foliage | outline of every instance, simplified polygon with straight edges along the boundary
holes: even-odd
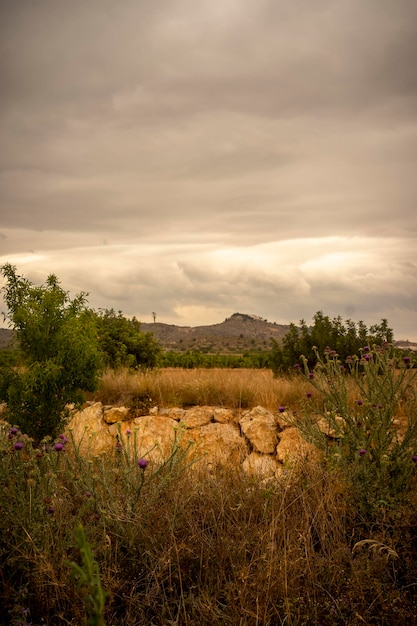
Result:
[[[145,333],[140,330],[141,326],[139,321],[134,317],[130,319],[126,318],[120,310],[116,313],[113,309],[96,312],[96,319],[98,331],[99,346],[105,356],[106,365],[113,368],[128,367],[136,368],[141,367],[152,368],[156,366],[160,348],[158,343],[151,332]]]
[[[283,338],[281,344],[272,339],[271,367],[275,373],[291,370],[298,361],[301,354],[305,356],[310,368],[314,367],[317,362],[317,350],[321,355],[328,346],[337,351],[342,361],[349,356],[357,353],[363,345],[382,345],[393,341],[393,332],[385,318],[378,324],[373,325],[368,329],[362,320],[356,323],[349,319],[344,322],[340,316],[331,319],[320,311],[313,316],[313,326],[308,326],[305,321],[301,319],[299,328],[292,323],[287,334]]]
[[[65,408],[68,403],[80,403],[83,399],[83,391],[92,391],[96,388],[101,367],[101,359],[97,344],[94,317],[86,307],[86,293],[81,293],[71,300],[68,293],[62,289],[56,276],[50,275],[44,285],[34,286],[28,279],[18,275],[14,266],[7,264],[0,269],[7,282],[3,289],[5,302],[8,308],[8,317],[15,331],[23,364],[16,368],[13,361],[3,364],[0,369],[0,400],[7,402],[9,419],[20,426],[27,434],[39,440],[48,435],[54,436],[59,430],[65,417]]]
[[[399,501],[409,498],[410,489],[415,486],[417,466],[417,395],[416,386],[417,370],[413,369],[410,357],[399,358],[390,345],[362,348],[360,356],[348,357],[344,362],[335,351],[328,349],[323,358],[317,353],[317,364],[313,371],[310,370],[308,360],[302,356],[305,374],[319,395],[313,396],[309,393],[296,424],[307,438],[323,450],[331,463],[342,469],[345,477],[352,485],[359,511],[368,513],[379,507],[396,507]],[[356,398],[352,400],[352,384]]]
[[[160,354],[158,361],[158,367],[173,367],[190,369],[197,368],[248,368],[252,369],[257,368],[268,368],[270,363],[270,357],[269,352],[249,351],[242,354],[213,354],[205,353],[201,350],[194,350],[184,352],[166,351]]]
[[[84,589],[94,595],[98,584],[107,591],[106,603],[98,601],[95,610],[110,624],[132,626],[136,624],[198,624],[202,626],[290,624],[294,625],[323,624],[338,626],[385,623],[414,623],[417,569],[413,539],[416,517],[416,499],[398,506],[395,519],[382,518],[364,533],[355,521],[355,503],[338,475],[311,462],[284,469],[280,478],[269,483],[244,473],[241,467],[217,467],[206,473],[195,464],[190,475],[177,446],[159,471],[146,462],[146,451],[136,450],[134,436],[111,454],[98,457],[80,456],[76,441],[58,438],[35,447],[26,436],[5,424],[0,425],[0,587],[1,623],[85,624],[85,600],[68,567],[68,561],[79,562],[79,549],[74,543],[74,531],[81,523],[88,539],[90,571]]]
[[[89,614],[88,623],[92,626],[105,626],[103,614],[107,595],[102,586],[98,564],[94,557],[90,544],[87,539],[83,525],[79,523],[76,529],[76,533],[77,545],[81,555],[82,562],[81,566],[74,562],[69,562],[68,564],[77,580],[77,586],[84,594],[86,598],[86,607]]]

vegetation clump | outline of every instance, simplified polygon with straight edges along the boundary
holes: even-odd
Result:
[[[0,368],[0,401],[6,402],[8,419],[19,426],[26,434],[39,441],[47,435],[54,436],[58,433],[66,416],[66,406],[70,403],[80,403],[83,399],[83,392],[94,390],[97,386],[102,365],[101,354],[97,344],[95,319],[86,305],[86,293],[81,293],[71,300],[68,293],[62,289],[56,276],[51,274],[44,285],[36,286],[23,276],[19,276],[14,266],[6,264],[0,270],[7,282],[3,289],[4,299],[8,309],[7,317],[16,334],[20,352],[19,367],[12,361],[4,363]]]

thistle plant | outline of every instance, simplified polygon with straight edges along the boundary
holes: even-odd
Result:
[[[417,369],[413,369],[414,362],[408,357],[403,357],[389,345],[371,347],[365,346],[358,356],[348,357],[343,363],[335,351],[326,348],[324,358],[317,353],[317,364],[313,371],[309,370],[307,360],[303,357],[304,373],[317,393],[308,393],[303,405],[302,416],[297,415],[295,423],[306,438],[324,452],[327,459],[341,468],[349,482],[353,484],[355,493],[362,507],[366,510],[375,506],[389,506],[404,498],[409,492],[417,467],[417,398],[416,385]]]
[[[102,586],[98,564],[94,558],[91,546],[88,541],[82,524],[80,523],[76,529],[77,545],[81,555],[82,566],[70,561],[68,564],[77,579],[77,584],[80,590],[84,593],[86,608],[88,615],[88,624],[91,626],[105,626],[105,622],[103,616],[107,594]]]

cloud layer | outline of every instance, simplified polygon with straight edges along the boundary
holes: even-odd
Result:
[[[413,66],[417,53],[417,6],[414,0],[303,0],[224,0],[220,1],[162,0],[152,3],[130,0],[21,1],[0,4],[0,78],[3,97],[0,102],[0,263],[9,262],[38,283],[53,271],[70,291],[88,290],[92,306],[120,309],[147,322],[155,310],[160,321],[193,325],[216,322],[236,311],[255,313],[281,323],[311,318],[317,310],[374,323],[387,317],[398,338],[417,340],[416,170],[417,150],[417,75]]]

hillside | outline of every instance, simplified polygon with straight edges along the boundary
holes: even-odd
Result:
[[[141,323],[141,331],[146,332],[151,332],[160,343],[164,350],[171,350],[179,352],[184,352],[190,350],[197,350],[209,353],[232,354],[239,354],[251,350],[262,351],[271,349],[271,337],[279,342],[289,330],[289,325],[283,325],[267,321],[257,316],[239,313],[234,313],[232,316],[217,324],[193,327],[189,326],[180,326],[158,322],[152,323]],[[8,347],[9,342],[13,337],[13,330],[0,328],[0,350]],[[403,340],[398,340],[393,343],[403,349],[417,350],[417,343]]]
[[[272,337],[279,342],[288,331],[290,326],[268,322],[254,315],[235,313],[230,318],[226,318],[222,323],[211,325],[192,327],[185,327],[161,323],[141,323],[141,331],[150,332],[158,339],[164,349],[178,351],[197,350],[219,353],[239,353],[249,350],[268,350],[271,346],[270,341]]]

